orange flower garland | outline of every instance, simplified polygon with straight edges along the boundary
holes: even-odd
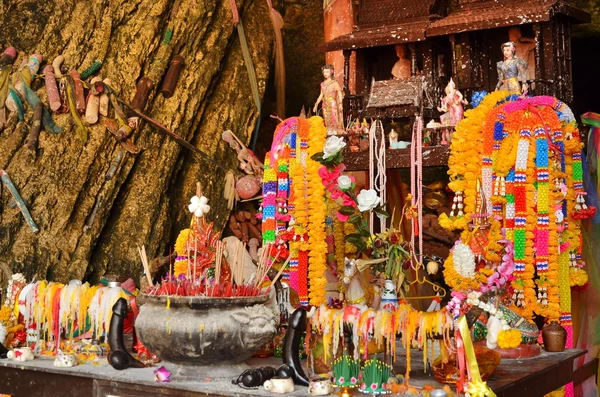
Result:
[[[326,288],[327,282],[325,276],[326,266],[327,245],[325,241],[325,225],[326,211],[325,198],[325,187],[318,172],[322,164],[310,158],[315,154],[321,152],[326,138],[326,129],[321,117],[315,116],[309,120],[310,124],[310,131],[307,164],[308,206],[310,210],[308,218],[309,266],[308,276],[309,278],[309,301],[311,305],[318,306],[325,303]]]

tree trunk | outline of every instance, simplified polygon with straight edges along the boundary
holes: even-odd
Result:
[[[0,135],[0,169],[5,169],[17,186],[40,230],[38,234],[33,233],[17,209],[7,205],[13,199],[5,188],[0,199],[0,259],[9,263],[13,270],[51,280],[88,279],[94,281],[106,273],[136,276],[142,271],[136,247],[145,243],[149,258],[168,251],[172,234],[190,222],[186,205],[195,190],[195,182],[199,180],[212,208],[209,216],[219,227],[224,225],[227,213],[226,204],[222,197],[224,172],[145,124],[134,132],[133,140],[141,151],[137,156],[126,153],[113,179],[105,182],[105,175],[122,145],[99,123],[89,128],[90,139],[85,145],[77,138],[70,115],[53,115],[54,121],[65,129],[55,136],[42,130],[37,156],[24,146],[28,131],[17,124],[16,116],[12,113],[8,127]],[[104,62],[99,75],[111,80],[121,99],[132,101],[139,77],[148,76],[156,86],[144,112],[226,166],[235,169],[237,163],[232,151],[219,139],[223,130],[229,129],[248,142],[257,117],[249,82],[228,0],[129,0],[23,1],[11,0],[0,4],[0,44],[15,46],[20,53],[14,67],[35,51],[51,62],[59,53],[65,56],[67,68],[82,71],[96,60]],[[265,0],[236,0],[247,36],[262,95],[268,78],[272,55],[273,32]],[[170,58],[180,53],[186,60],[174,96],[168,99],[157,93]],[[170,27],[173,31],[170,45],[163,44],[163,38]],[[45,89],[38,89],[38,94],[47,105]],[[31,119],[32,109],[28,109],[26,120]]]

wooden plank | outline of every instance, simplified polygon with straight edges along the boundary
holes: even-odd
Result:
[[[599,364],[599,358],[595,358],[583,365],[581,367],[574,371],[573,378],[573,382],[575,386],[579,385],[589,378],[593,377],[596,378],[598,374]]]
[[[446,166],[448,162],[449,152],[449,146],[434,146],[423,148],[423,167],[442,166]],[[410,168],[410,149],[396,149],[394,150],[386,150],[386,167],[389,169]],[[347,171],[369,170],[369,152],[360,152],[356,153],[348,152],[344,154],[344,162]]]
[[[16,397],[90,397],[93,389],[93,379],[84,377],[65,375],[59,375],[51,373],[38,371],[32,371],[28,369],[21,369],[6,367],[0,367],[0,394],[6,394]]]
[[[523,397],[542,396],[563,386],[573,380],[573,362],[575,358],[585,354],[586,350],[568,349],[560,353],[549,353],[543,352],[541,356],[532,359],[514,360],[503,360],[494,374],[488,382],[498,397]]]

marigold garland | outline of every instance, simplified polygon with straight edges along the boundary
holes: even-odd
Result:
[[[521,343],[522,339],[522,335],[520,330],[516,329],[510,329],[508,330],[502,330],[498,333],[497,342],[499,347],[505,349],[513,348],[517,348]]]
[[[440,224],[449,229],[464,229],[471,215],[475,209],[475,195],[477,179],[481,173],[481,162],[472,159],[482,159],[483,147],[483,128],[487,115],[498,103],[510,94],[506,91],[497,91],[487,95],[478,106],[465,112],[465,118],[455,127],[450,148],[449,164],[450,188],[456,192],[465,192],[464,209],[464,218],[451,219],[452,223],[443,217]]]
[[[439,216],[440,225],[448,229],[463,229],[461,240],[467,244],[474,228],[468,222],[474,214],[478,180],[482,181],[481,190],[488,200],[487,213],[491,207],[494,217],[488,219],[489,230],[486,234],[487,245],[483,252],[486,263],[485,267],[476,270],[473,278],[462,277],[454,268],[453,255],[449,256],[445,264],[444,275],[448,284],[458,291],[478,290],[477,282],[492,277],[498,263],[514,263],[513,282],[515,310],[528,319],[536,312],[550,320],[560,318],[562,325],[570,326],[570,286],[586,284],[587,276],[581,256],[580,219],[590,216],[591,209],[585,205],[582,181],[581,153],[582,145],[577,128],[572,117],[565,122],[564,114],[570,114],[568,107],[553,97],[506,98],[505,94],[495,93],[487,96],[477,108],[465,114],[466,118],[460,122],[453,137],[449,162],[450,188],[460,196],[459,202],[464,202],[464,217]],[[513,248],[508,251],[498,242],[505,238]]]
[[[307,167],[308,201],[308,206],[310,210],[308,217],[308,238],[310,250],[309,251],[308,273],[309,283],[309,301],[311,305],[318,306],[325,303],[326,288],[327,282],[325,275],[327,267],[326,261],[327,247],[325,240],[325,232],[326,204],[325,188],[322,183],[319,171],[321,164],[310,157],[315,154],[321,152],[326,138],[326,129],[321,117],[315,116],[309,120],[310,124],[309,146],[308,150]]]

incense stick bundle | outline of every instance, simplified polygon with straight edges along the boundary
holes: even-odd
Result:
[[[144,244],[141,249],[138,245],[138,252],[140,256],[144,270],[149,286],[153,286],[152,278],[150,272],[149,264],[146,253],[145,246]]]
[[[266,276],[272,265],[272,262],[269,263],[269,259],[273,245],[274,244],[268,244],[263,247],[257,266],[257,269],[255,274],[254,285],[257,289],[263,281]]]
[[[224,245],[222,241],[217,241],[216,246],[215,272],[215,280],[214,285],[220,284],[220,281],[222,262],[224,247]]]
[[[275,277],[273,279],[270,285],[267,290],[267,294],[268,293],[282,274],[283,272],[286,268],[291,258],[291,254],[282,265],[279,271]]]

